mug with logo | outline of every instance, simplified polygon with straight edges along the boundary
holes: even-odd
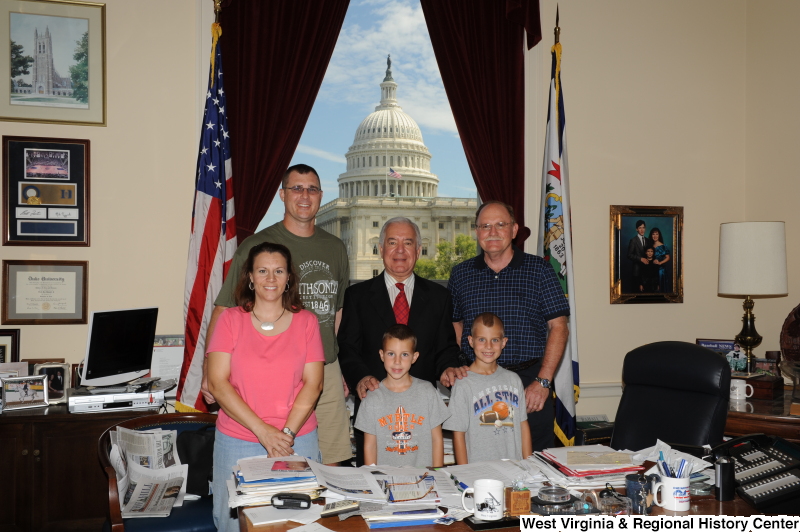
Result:
[[[753,387],[745,382],[744,380],[736,378],[738,379],[731,379],[730,388],[730,399],[735,401],[736,400],[742,400],[751,397],[753,394]],[[749,387],[749,393],[746,391]]]
[[[468,488],[462,493],[462,505],[465,510],[472,513],[478,519],[486,521],[493,521],[501,519],[504,513],[504,485],[502,481],[491,479],[479,479],[474,482],[474,487]],[[473,493],[474,507],[468,508],[465,500],[467,493]]]
[[[689,490],[690,478],[682,478],[662,477],[661,481],[656,483],[653,487],[654,500],[655,504],[668,510],[677,511],[688,511],[690,508],[690,492]]]

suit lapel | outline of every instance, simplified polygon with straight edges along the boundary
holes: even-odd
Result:
[[[375,311],[375,313],[385,324],[386,330],[390,326],[395,324],[396,320],[394,314],[390,301],[388,291],[386,287],[384,274],[382,273],[378,276],[373,278],[370,290],[370,302]]]
[[[409,317],[409,327],[416,331],[424,320],[429,294],[429,287],[426,280],[414,274],[415,278],[414,290],[411,303]]]

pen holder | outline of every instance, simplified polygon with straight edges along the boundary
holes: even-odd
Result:
[[[677,511],[687,511],[690,509],[689,478],[682,478],[662,477],[661,481],[656,483],[653,487],[654,503],[668,510]]]

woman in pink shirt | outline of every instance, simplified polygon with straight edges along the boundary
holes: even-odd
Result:
[[[252,248],[240,275],[235,294],[238,306],[227,309],[220,315],[207,348],[209,388],[221,407],[216,434],[213,471],[214,519],[219,531],[239,529],[238,524],[230,515],[226,482],[239,459],[256,455],[285,456],[296,454],[320,461],[314,407],[322,389],[324,354],[316,315],[304,309],[298,293],[298,278],[288,249],[282,245],[265,242]]]

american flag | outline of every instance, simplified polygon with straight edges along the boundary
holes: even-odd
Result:
[[[185,342],[184,359],[178,386],[176,409],[180,411],[207,411],[200,389],[205,348],[205,337],[214,301],[222,285],[237,246],[230,151],[230,138],[225,116],[226,98],[224,90],[220,36],[222,31],[217,23],[212,28],[213,39],[211,68],[197,162],[197,174],[185,287],[184,313],[185,317]]]
[[[402,178],[402,175],[394,170],[395,169],[390,168],[388,174],[388,176],[398,179]]]

